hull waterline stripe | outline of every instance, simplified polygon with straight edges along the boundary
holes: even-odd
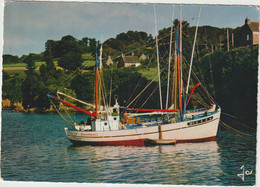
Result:
[[[93,136],[79,135],[81,136],[75,135],[67,135],[68,139],[70,137],[80,137],[85,138],[83,137],[88,138],[105,138],[118,137],[133,136],[145,135],[150,134],[154,134],[159,132],[157,131],[152,131],[154,132],[139,133],[135,134],[119,135],[103,136]],[[202,125],[208,123],[212,122],[220,118],[216,118],[210,121],[204,122],[199,124],[191,125],[183,127],[172,129],[164,130],[161,132],[165,132],[178,130],[188,128],[190,128]],[[80,132],[84,132],[82,131],[77,131]]]

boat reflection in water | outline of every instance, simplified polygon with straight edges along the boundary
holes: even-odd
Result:
[[[92,179],[88,178],[90,182],[103,183],[139,183],[162,184],[196,184],[213,185],[219,184],[219,178],[223,173],[220,167],[220,157],[218,151],[219,147],[216,141],[211,142],[197,143],[188,143],[182,144],[147,147],[135,147],[113,146],[83,146],[79,147],[71,146],[68,147],[68,153],[76,152],[80,160],[79,167],[84,166],[86,171],[96,178]]]

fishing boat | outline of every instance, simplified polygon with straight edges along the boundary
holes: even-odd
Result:
[[[101,87],[100,83],[102,68],[102,44],[101,46],[99,62],[96,54],[96,61],[95,70],[96,74],[95,87],[95,104],[89,104],[66,95],[66,94],[59,92],[61,94],[84,104],[90,105],[93,109],[92,111],[85,110],[63,100],[58,97],[51,95],[47,96],[58,101],[66,105],[82,112],[89,116],[87,122],[78,123],[74,122],[74,127],[65,127],[65,132],[68,139],[75,145],[97,145],[101,146],[108,145],[141,146],[153,144],[167,145],[177,143],[214,141],[217,134],[221,111],[220,107],[211,99],[211,106],[194,109],[187,110],[187,106],[191,98],[193,93],[197,87],[202,86],[200,82],[196,84],[190,90],[189,82],[190,82],[192,62],[198,27],[197,23],[188,78],[186,93],[183,92],[182,83],[181,63],[180,59],[181,49],[181,43],[177,40],[179,35],[176,27],[176,42],[174,66],[175,76],[174,75],[175,98],[172,106],[168,106],[168,102],[164,110],[162,106],[162,98],[160,97],[160,109],[150,109],[123,107],[119,105],[117,96],[114,97],[115,102],[114,106],[100,105],[101,95]],[[158,64],[159,85],[160,85],[160,68]],[[158,54],[158,40],[156,34],[156,45]],[[179,30],[181,42],[181,24]],[[171,60],[171,55],[169,55],[169,65]],[[171,39],[170,44],[172,41],[172,28],[171,31]],[[159,86],[160,95],[161,97],[161,87]],[[157,60],[159,59],[157,54]],[[167,100],[168,101],[168,93]]]

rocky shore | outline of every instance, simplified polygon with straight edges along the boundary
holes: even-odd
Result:
[[[53,112],[55,111],[51,105],[51,108],[44,111],[42,110],[40,110],[36,108],[24,109],[23,104],[22,106],[22,102],[12,102],[8,99],[4,99],[6,100],[2,100],[2,110],[12,110],[14,112],[20,112],[29,113],[42,112],[40,113],[45,112]]]
[[[45,109],[45,110],[37,108],[33,108],[25,109],[24,108],[22,104],[22,102],[13,102],[8,99],[4,99],[6,100],[2,100],[2,110],[10,110],[14,112],[32,113],[49,113],[56,112],[56,109],[55,109],[52,104],[49,109]],[[65,110],[71,112],[75,112],[78,110],[62,105],[60,105],[59,108],[60,111],[64,111]],[[86,109],[89,110],[89,109],[90,108]]]

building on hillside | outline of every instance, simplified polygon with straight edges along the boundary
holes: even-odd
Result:
[[[259,22],[251,22],[250,19],[246,18],[245,23],[242,27],[239,35],[240,35],[239,45],[242,46],[254,45],[258,45],[259,43]]]
[[[142,54],[139,59],[142,60],[146,60],[148,58],[143,54]]]
[[[106,64],[107,66],[112,65],[113,65],[113,62],[111,56],[109,54]]]
[[[120,67],[128,67],[132,66],[137,67],[141,65],[139,58],[136,56],[125,56],[123,53],[120,61],[118,65]]]

